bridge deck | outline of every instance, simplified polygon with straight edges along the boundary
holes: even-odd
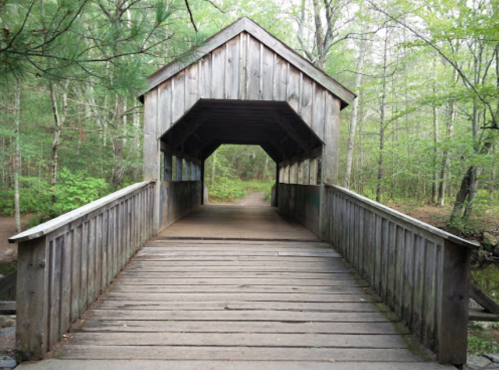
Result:
[[[326,362],[328,369],[344,369],[345,363],[368,362],[370,366],[360,365],[364,369],[445,369],[434,363],[428,363],[407,349],[405,335],[396,332],[393,324],[372,301],[344,264],[340,256],[326,244],[314,241],[158,239],[148,242],[116,280],[110,290],[96,305],[80,330],[75,332],[59,350],[59,355],[65,359],[104,360],[157,360],[182,361],[233,361],[241,363],[245,361],[291,361],[304,364],[300,369],[322,368]],[[297,239],[311,239],[303,230],[273,215],[276,229],[296,228],[291,234]],[[183,225],[196,225],[197,214],[172,226],[171,230],[180,230]],[[259,362],[244,369],[268,369]],[[219,231],[225,228],[212,217],[213,227]],[[238,236],[247,235],[242,224]],[[262,208],[259,212],[268,216],[269,209]],[[233,212],[221,207],[220,214]],[[176,236],[189,237],[186,233],[178,232]],[[267,235],[274,235],[269,226]]]
[[[209,205],[201,207],[190,215],[167,228],[159,235],[160,238],[165,237],[188,237],[195,238],[199,237],[210,238],[232,238],[255,239],[273,239],[288,240],[292,239],[307,240],[318,240],[316,235],[295,221],[288,219],[283,219],[278,213],[276,208],[266,207],[230,206],[214,205]]]

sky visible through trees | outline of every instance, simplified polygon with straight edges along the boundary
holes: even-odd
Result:
[[[356,102],[342,112],[340,147],[340,184],[379,201],[414,202],[453,206],[451,223],[462,228],[474,214],[497,211],[499,203],[497,170],[499,155],[497,151],[499,112],[499,0],[446,1],[387,0],[382,2],[369,0],[269,0],[265,1],[207,0],[171,1],[141,0],[56,0],[0,0],[0,212],[14,215],[17,193],[20,211],[33,213],[45,220],[142,178],[142,106],[136,98],[144,90],[146,76],[173,59],[185,57],[190,49],[242,16],[249,16],[328,74],[358,95]],[[242,158],[251,163],[247,147],[229,147],[220,150],[218,159],[230,162],[232,178],[249,179],[233,158]],[[253,176],[264,180],[272,178],[275,167],[254,151]]]

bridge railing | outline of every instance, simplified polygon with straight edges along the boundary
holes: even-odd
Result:
[[[41,360],[53,347],[108,286],[127,263],[132,255],[153,235],[153,217],[154,183],[149,181],[135,184],[24,232],[9,239],[12,244],[18,242],[17,320],[17,349],[22,360]]]
[[[466,362],[470,259],[470,251],[477,246],[465,240],[424,223],[350,191],[336,186],[326,186],[325,206],[328,222],[323,234],[370,285],[373,289],[409,328],[423,344],[434,351],[441,363],[462,364]]]

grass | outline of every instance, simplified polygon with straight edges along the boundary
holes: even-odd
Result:
[[[499,323],[490,323],[482,324],[473,322],[468,325],[468,355],[481,355],[485,353],[499,353]]]

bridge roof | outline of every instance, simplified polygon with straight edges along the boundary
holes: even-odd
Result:
[[[356,95],[308,61],[252,20],[246,17],[244,17],[219,32],[207,40],[199,47],[191,50],[186,59],[178,59],[160,69],[148,78],[149,86],[149,91],[161,84],[193,64],[199,61],[205,56],[226,43],[241,33],[246,32],[292,65],[341,100],[342,109],[352,102]]]

